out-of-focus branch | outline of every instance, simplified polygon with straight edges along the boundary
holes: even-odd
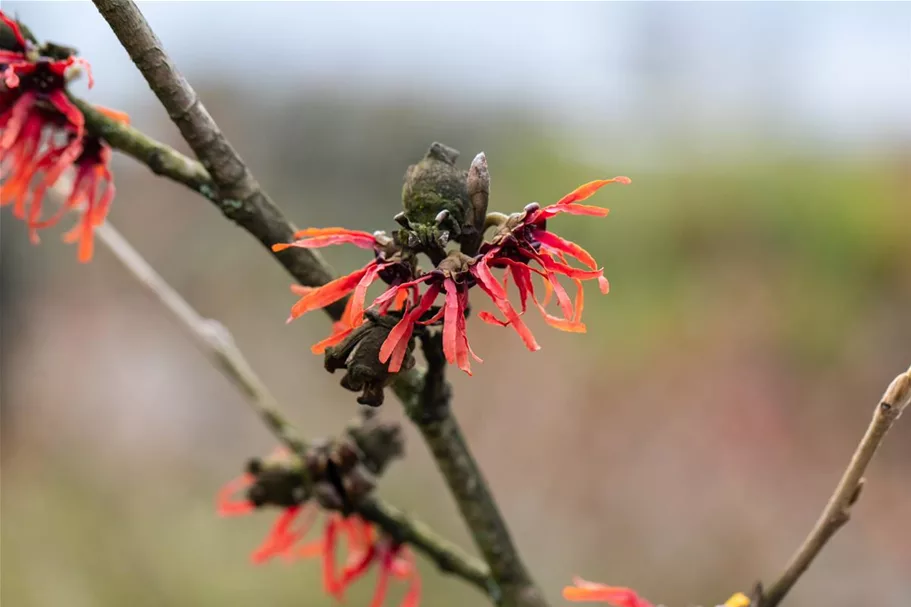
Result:
[[[476,544],[490,567],[499,595],[496,599],[503,605],[529,607],[546,607],[547,603],[541,591],[536,587],[517,550],[502,515],[482,473],[465,440],[457,420],[450,410],[451,388],[445,378],[446,361],[444,357],[441,332],[425,332],[421,337],[423,349],[428,365],[420,391],[413,390],[401,395],[408,414],[420,431],[459,508]]]
[[[152,89],[211,178],[214,188],[211,192],[201,191],[199,183],[187,184],[217,204],[224,214],[253,235],[270,251],[273,244],[291,241],[296,230],[262,188],[201,102],[195,91],[177,69],[135,3],[130,0],[93,0],[96,6]],[[291,248],[273,254],[302,285],[319,286],[331,280],[333,271],[318,253],[307,249]],[[131,145],[131,153],[154,169],[161,168],[161,162],[176,162],[177,157],[164,153],[161,148],[136,147],[137,139],[129,140],[122,138],[118,149]],[[325,309],[336,319],[341,316],[344,302],[337,302]],[[183,178],[182,172],[171,170]],[[201,176],[194,166],[194,174]]]
[[[842,477],[829,501],[812,530],[793,556],[782,574],[762,595],[759,607],[777,607],[829,540],[838,530],[849,521],[852,507],[860,496],[864,481],[863,475],[889,430],[911,402],[911,368],[893,380],[876,406],[870,423]]]
[[[146,289],[158,299],[192,337],[199,348],[235,385],[256,413],[283,444],[302,457],[306,457],[308,446],[281,413],[279,404],[253,369],[235,343],[229,331],[219,322],[203,317],[166,282],[114,227],[107,223],[96,228],[96,236]],[[434,562],[443,571],[464,579],[489,595],[493,583],[489,569],[477,559],[466,554],[455,545],[438,535],[426,525],[381,500],[370,498],[356,507],[359,514],[379,526],[399,541],[411,544]]]

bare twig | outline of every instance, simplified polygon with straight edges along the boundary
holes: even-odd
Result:
[[[541,607],[547,606],[546,600],[531,578],[516,548],[502,515],[482,473],[467,444],[460,427],[450,408],[451,388],[445,378],[446,361],[443,353],[441,332],[427,333],[420,338],[428,365],[421,391],[411,392],[417,396],[402,395],[409,416],[419,429],[445,479],[476,544],[490,567],[502,604]]]
[[[833,494],[809,535],[793,556],[782,574],[764,593],[759,607],[777,607],[833,535],[849,521],[852,507],[859,497],[864,483],[863,475],[889,430],[911,401],[911,368],[894,379],[875,408],[872,419],[851,460]]]
[[[279,404],[249,364],[235,343],[229,331],[220,323],[202,316],[167,283],[109,222],[95,229],[97,237],[114,255],[165,307],[191,335],[199,348],[238,388],[252,408],[269,428],[288,448],[302,456],[306,456],[308,445],[281,413]],[[397,540],[411,544],[434,562],[443,571],[464,579],[489,595],[493,583],[489,570],[482,562],[472,557],[419,521],[378,499],[369,499],[357,507],[359,514],[378,525]]]
[[[176,68],[135,3],[130,0],[93,0],[96,6],[126,50],[211,178],[215,188],[215,192],[205,192],[199,189],[199,184],[188,184],[217,204],[224,214],[253,235],[270,251],[273,244],[291,241],[296,229],[264,191],[203,105],[194,90]],[[306,249],[290,248],[274,255],[298,281],[307,286],[319,286],[331,280],[333,271],[317,252]],[[154,169],[162,162],[176,159],[166,154],[142,159]],[[336,302],[325,309],[336,319],[341,316],[345,302]],[[151,154],[147,150],[135,148],[136,156]],[[163,154],[159,147],[156,153]]]

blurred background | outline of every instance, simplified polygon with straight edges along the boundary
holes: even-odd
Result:
[[[610,296],[588,293],[587,335],[561,334],[528,315],[543,350],[527,353],[516,334],[472,320],[468,326],[473,347],[485,360],[472,378],[453,372],[457,412],[531,569],[554,602],[572,575],[635,588],[655,603],[709,606],[778,574],[825,504],[888,381],[911,361],[911,4],[321,4],[213,3],[142,4],[159,37],[265,187],[298,225],[392,230],[404,171],[436,139],[462,150],[464,167],[477,151],[486,151],[493,177],[492,210],[515,211],[534,199],[546,204],[590,179],[629,174],[634,185],[603,189],[593,202],[613,209],[608,219],[559,217],[553,228],[592,251],[612,281]],[[274,518],[218,519],[213,495],[252,456],[269,452],[274,441],[227,382],[195,349],[184,333],[101,246],[90,266],[77,264],[75,250],[49,233],[37,248],[5,208],[2,217],[2,601],[5,606],[326,605],[316,562],[252,567],[247,558]],[[115,159],[118,196],[109,219],[201,313],[224,321],[298,426],[310,437],[335,434],[358,405],[308,350],[329,328],[324,316],[313,313],[286,327],[290,279],[254,240],[222,218],[214,206],[124,157]],[[787,605],[906,605],[911,589],[911,423],[900,423],[874,463],[856,513],[795,588]],[[175,129],[91,3],[3,2],[40,37],[75,46],[93,63],[96,85],[88,99],[129,112],[136,127],[186,152]],[[419,436],[408,427],[408,458],[389,472],[379,492],[473,551],[472,544]],[[481,595],[421,560],[429,606],[483,605]],[[366,260],[357,248],[326,251],[336,269],[350,271]],[[373,584],[359,583],[347,604],[365,604]],[[389,398],[382,414],[401,419],[400,406]]]

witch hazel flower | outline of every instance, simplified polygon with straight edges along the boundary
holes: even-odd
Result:
[[[400,607],[419,607],[421,592],[421,584],[413,553],[382,534],[370,523],[355,515],[345,516],[337,512],[323,510],[316,503],[307,501],[284,506],[263,541],[250,554],[251,563],[261,565],[277,558],[291,563],[301,560],[319,559],[322,567],[323,590],[328,594],[341,602],[348,587],[364,575],[375,565],[379,568],[376,589],[370,607],[381,607],[384,603],[390,580],[400,580],[409,585]],[[260,507],[256,499],[235,497],[238,492],[249,491],[256,486],[256,476],[245,474],[227,483],[219,492],[217,499],[217,511],[221,516],[232,517],[250,514]],[[305,541],[321,514],[323,518],[321,538]],[[346,552],[345,562],[340,566],[337,559],[341,549]]]
[[[314,346],[312,351],[327,353],[327,370],[345,367],[349,372],[346,387],[352,390],[350,378],[354,354],[360,351],[359,369],[372,365],[369,375],[371,395],[360,398],[376,405],[383,400],[377,393],[392,375],[410,367],[414,336],[431,327],[441,327],[443,349],[446,360],[471,376],[471,361],[482,362],[469,345],[467,326],[471,290],[477,288],[493,305],[497,312],[481,311],[477,317],[488,323],[513,329],[530,351],[541,348],[522,318],[531,301],[549,326],[565,331],[583,333],[584,281],[596,281],[602,294],[610,289],[601,267],[584,248],[554,233],[548,223],[559,214],[605,217],[609,210],[583,203],[608,183],[630,184],[627,177],[598,180],[585,184],[545,208],[535,203],[512,215],[487,212],[490,179],[485,155],[479,153],[467,174],[454,167],[459,152],[435,142],[423,160],[407,170],[403,198],[404,211],[394,218],[403,228],[388,235],[335,228],[303,230],[298,241],[273,245],[276,252],[294,247],[311,248],[346,243],[373,251],[375,258],[360,269],[320,287],[297,287],[301,299],[293,306],[289,320],[349,297],[342,319],[335,323],[332,334]],[[351,349],[349,339],[365,322],[368,318],[384,340],[379,347]],[[385,290],[367,305],[367,293],[372,284],[385,283]],[[431,269],[423,270],[416,261],[422,254],[431,260]],[[571,296],[562,281],[575,285],[575,294]],[[376,352],[376,360],[366,361],[366,352]],[[511,301],[510,290],[518,293],[518,303]],[[546,308],[553,298],[557,309],[552,312]]]
[[[0,192],[0,206],[13,205],[13,216],[27,221],[31,241],[38,243],[38,230],[55,225],[68,211],[77,210],[83,213],[76,227],[63,237],[66,242],[79,241],[78,258],[81,262],[90,261],[93,252],[92,239],[94,228],[104,222],[115,192],[109,165],[112,151],[103,140],[86,134],[84,115],[66,94],[66,87],[75,67],[86,68],[90,88],[93,83],[89,62],[71,55],[64,58],[45,56],[42,50],[25,38],[18,23],[0,11],[0,25],[8,35],[3,38],[8,41],[0,52],[0,177],[3,186]],[[47,219],[42,219],[42,202],[47,191],[70,169],[76,174],[61,210]],[[129,121],[125,114],[102,108],[97,109],[121,122]],[[32,191],[32,184],[37,180],[39,185]]]
[[[603,603],[612,607],[657,607],[652,603],[639,596],[634,590],[625,587],[611,586],[585,580],[574,576],[572,586],[568,586],[563,589],[562,595],[564,599],[573,602]],[[717,607],[750,607],[751,601],[745,594],[738,592],[730,597],[727,601]]]

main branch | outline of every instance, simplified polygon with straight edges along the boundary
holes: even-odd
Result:
[[[887,433],[911,402],[911,368],[893,380],[874,410],[872,419],[834,492],[812,530],[792,558],[779,578],[762,595],[759,607],[777,607],[822,549],[838,530],[849,521],[852,507],[859,497],[863,486],[863,475]]]
[[[200,190],[198,183],[180,174],[180,181],[202,193],[215,202],[227,216],[258,238],[265,247],[291,240],[296,231],[265,193],[200,101],[196,93],[171,61],[135,3],[130,0],[92,0],[106,20],[210,176],[215,192]],[[518,555],[495,503],[453,417],[448,413],[443,422],[420,426],[475,538],[491,568],[493,582],[485,574],[485,589],[495,601],[510,606],[537,607],[546,605],[540,592],[533,584]],[[331,280],[332,272],[319,255],[307,249],[291,248],[275,255],[303,285],[321,285]],[[435,385],[436,381],[422,381],[419,373],[414,371],[401,375],[394,387],[406,402],[416,397],[418,388]],[[169,170],[185,168],[175,161],[176,157],[159,149],[152,158],[170,160]],[[129,152],[148,164],[148,145]],[[379,508],[372,513],[378,519],[391,520],[391,511]],[[343,302],[338,302],[328,310],[332,318],[339,318]],[[129,141],[109,141],[117,147],[124,148]],[[163,162],[152,169],[162,173]],[[477,582],[482,577],[474,576],[471,581]]]
[[[443,353],[441,332],[429,333],[421,335],[422,345],[428,365],[420,391],[400,394],[409,416],[418,428],[429,447],[436,463],[446,481],[463,517],[470,529],[474,540],[491,569],[492,576],[497,584],[502,605],[545,607],[547,603],[528,572],[512,539],[504,519],[481,471],[466,442],[457,420],[450,410],[451,388],[445,378],[446,361]]]

